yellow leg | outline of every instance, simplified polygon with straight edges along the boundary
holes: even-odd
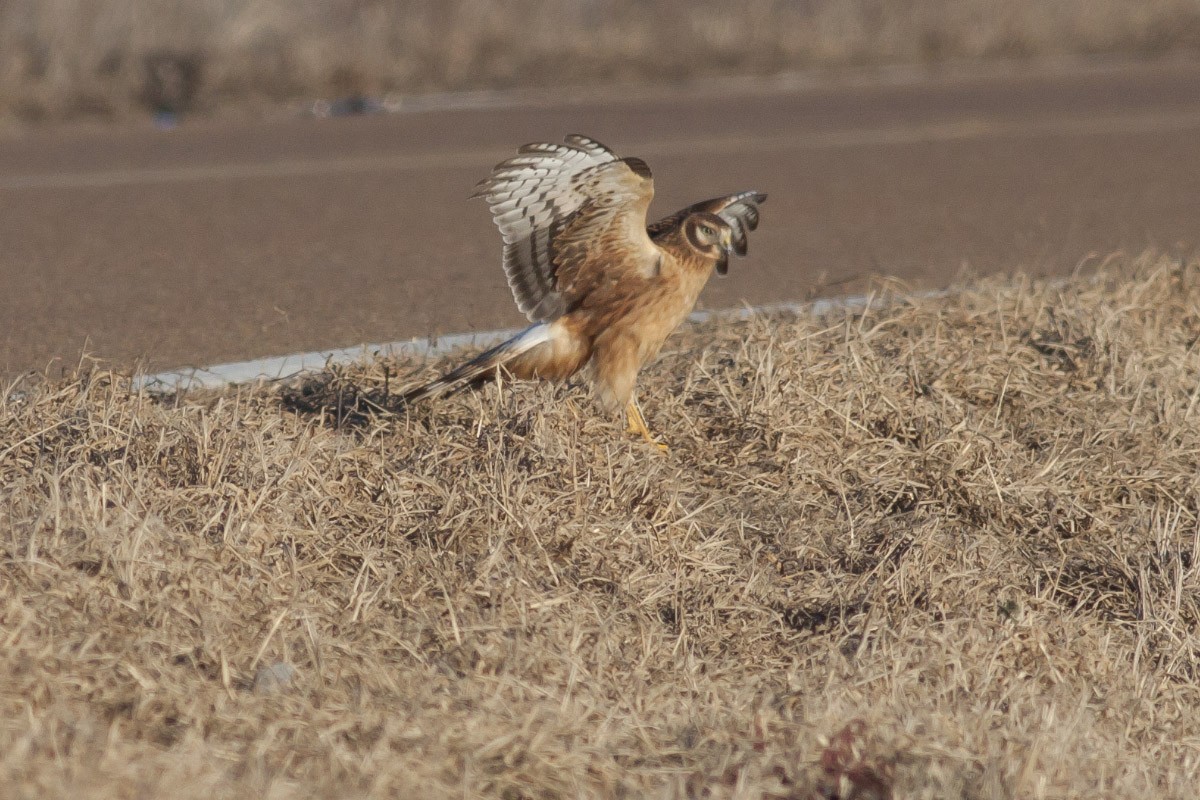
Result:
[[[662,452],[668,451],[668,445],[655,439],[650,432],[635,399],[631,398],[626,407],[627,426],[626,433],[639,434],[647,442]]]

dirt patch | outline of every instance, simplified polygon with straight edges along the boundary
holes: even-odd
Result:
[[[0,782],[21,796],[520,797],[1192,797],[1200,761],[1200,594],[1200,410],[1200,263],[1141,257],[1062,284],[990,279],[948,298],[881,301],[872,309],[813,318],[766,318],[686,329],[644,376],[641,393],[651,427],[673,446],[665,457],[620,433],[579,388],[505,384],[398,414],[387,398],[445,364],[370,363],[311,378],[306,386],[242,388],[217,395],[158,398],[130,393],[127,379],[104,372],[6,388],[0,406]]]

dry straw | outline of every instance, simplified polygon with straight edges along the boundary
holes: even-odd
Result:
[[[0,395],[0,783],[9,797],[250,797],[1193,798],[1200,781],[1200,538],[1200,261],[1124,259],[1055,287],[1022,278],[986,280],[948,298],[892,301],[817,318],[766,318],[689,328],[643,378],[643,407],[673,450],[664,456],[621,435],[579,388],[505,384],[405,413],[388,409],[399,384],[429,376],[440,364],[369,363],[314,377],[303,386],[247,388],[164,400],[129,392],[127,378],[95,370],[68,380],[20,381]]]

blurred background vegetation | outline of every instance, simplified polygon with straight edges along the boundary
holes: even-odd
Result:
[[[716,75],[764,75],[792,70],[900,64],[940,64],[969,60],[1103,54],[1145,57],[1184,52],[1200,55],[1200,0],[697,0],[183,0],[1,0],[0,5],[0,116],[37,120],[89,115],[116,116],[147,111],[205,111],[305,99],[489,88],[560,86],[623,82],[670,82]]]

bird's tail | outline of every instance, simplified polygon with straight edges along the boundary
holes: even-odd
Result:
[[[507,364],[552,339],[551,325],[540,322],[528,328],[516,336],[490,349],[434,381],[406,392],[401,398],[402,404],[407,405],[433,397],[437,397],[474,384],[492,377],[497,367]]]

